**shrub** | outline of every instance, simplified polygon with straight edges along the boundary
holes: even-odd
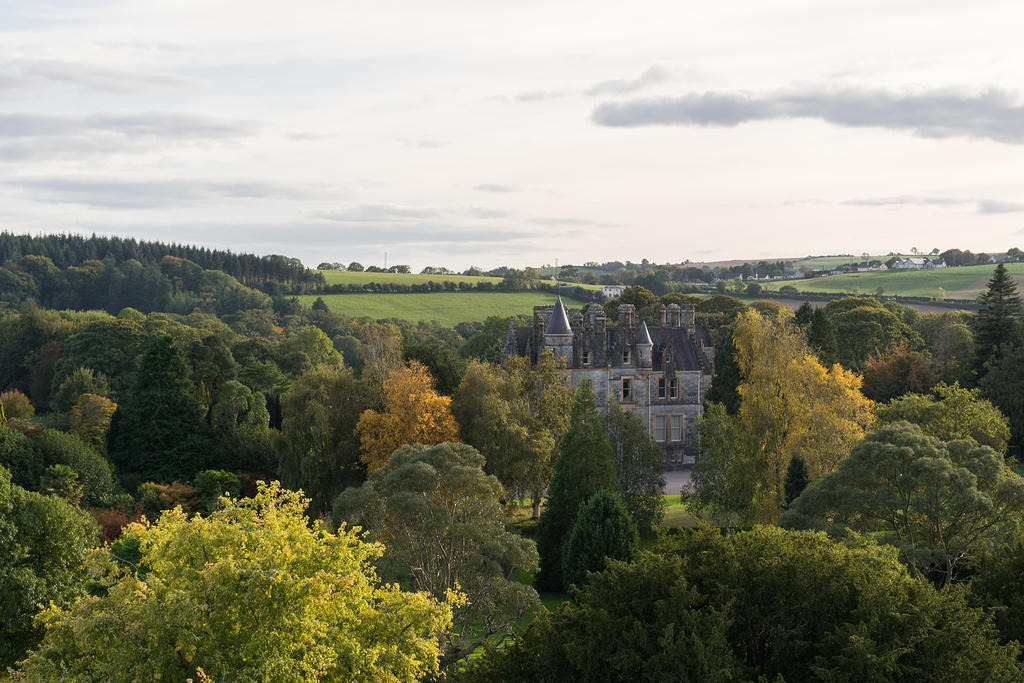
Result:
[[[221,470],[206,470],[197,474],[193,481],[193,488],[201,500],[204,508],[207,512],[211,512],[220,507],[219,498],[224,495],[234,498],[239,498],[241,487],[239,477],[232,473]]]
[[[26,419],[31,418],[34,414],[35,410],[30,400],[22,391],[14,389],[0,393],[0,404],[2,404],[4,413],[7,419]]]

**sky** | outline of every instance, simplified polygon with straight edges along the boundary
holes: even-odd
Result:
[[[300,258],[308,265],[331,262],[464,268],[643,260],[661,263],[958,248],[994,252],[1024,244],[1024,2],[764,0],[711,3],[503,0],[361,1],[93,0],[0,0],[0,229],[20,233],[93,232]]]

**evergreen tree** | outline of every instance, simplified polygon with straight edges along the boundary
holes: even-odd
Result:
[[[205,420],[204,412],[195,396],[183,352],[167,334],[155,338],[148,343],[141,357],[138,371],[130,391],[119,405],[112,421],[109,436],[109,455],[124,483],[130,490],[144,480],[170,481],[177,479],[190,479],[196,472],[205,469],[213,441],[211,431]]]
[[[722,326],[716,331],[717,341],[715,345],[714,368],[714,376],[711,384],[705,396],[705,401],[721,403],[729,414],[734,415],[739,411],[740,397],[737,389],[742,380],[736,358],[736,350],[732,340],[733,326]]]
[[[800,495],[809,483],[809,475],[806,464],[803,458],[798,455],[794,455],[790,460],[784,484],[785,502],[787,506]]]
[[[624,503],[639,531],[645,535],[653,535],[664,515],[665,500],[662,494],[665,486],[663,471],[664,453],[650,435],[644,422],[631,410],[623,408],[617,401],[610,401],[602,416],[612,449],[613,461],[622,490]]]
[[[586,581],[588,572],[598,572],[604,570],[606,558],[628,562],[632,560],[638,549],[639,538],[637,529],[622,499],[617,493],[605,490],[598,492],[579,508],[579,513],[566,540],[563,555],[563,576],[565,584],[582,587]]]
[[[1016,346],[1021,343],[1021,321],[1024,316],[1024,306],[1017,291],[1016,285],[1010,277],[1003,264],[998,264],[986,290],[978,298],[980,307],[975,318],[975,340],[976,346],[975,369],[979,376],[984,375],[986,362],[1000,360],[1005,352],[1003,347]]]
[[[601,489],[618,491],[619,487],[611,454],[611,448],[598,412],[589,381],[584,380],[575,392],[570,419],[570,427],[559,442],[558,449],[559,453],[548,492],[548,501],[538,523],[537,542],[540,559],[540,570],[537,577],[537,586],[545,590],[561,591],[566,587],[562,574],[562,561],[563,545],[575,521],[580,505]]]
[[[810,325],[807,329],[808,343],[823,365],[828,367],[837,362],[838,350],[838,345],[834,326],[823,308],[814,309]]]

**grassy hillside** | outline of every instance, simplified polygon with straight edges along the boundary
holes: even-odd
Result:
[[[862,255],[845,255],[843,256],[823,256],[806,258],[793,261],[793,267],[798,270],[803,267],[815,269],[829,269],[844,265],[863,261]],[[873,255],[867,260],[877,260],[883,263],[893,257],[890,255]]]
[[[940,287],[944,289],[947,298],[974,299],[985,288],[995,269],[995,265],[974,266],[929,270],[897,271],[893,270],[862,273],[851,273],[805,280],[787,281],[775,281],[766,284],[767,289],[775,290],[787,284],[795,286],[798,290],[834,293],[848,293],[858,286],[861,294],[874,294],[879,286],[886,295],[935,297]],[[1024,263],[1010,263],[1005,266],[1020,288],[1024,286]]]
[[[402,284],[424,284],[431,281],[440,283],[450,281],[458,283],[463,282],[473,283],[484,282],[500,283],[503,278],[493,277],[453,275],[431,275],[392,273],[361,272],[335,271],[317,271],[324,275],[327,285],[340,284],[391,283]]]
[[[329,294],[322,297],[330,310],[356,317],[365,316],[376,319],[434,320],[445,326],[452,326],[460,322],[481,321],[490,315],[510,316],[519,314],[531,315],[533,306],[554,303],[555,295],[545,292],[475,292],[442,292],[399,294]],[[585,303],[563,295],[565,305],[579,308]],[[302,305],[309,306],[316,298],[316,294],[298,297]]]

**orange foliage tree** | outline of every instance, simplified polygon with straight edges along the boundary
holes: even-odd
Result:
[[[416,361],[411,361],[408,367],[402,367],[391,370],[382,385],[385,408],[383,412],[367,410],[362,413],[355,430],[360,439],[361,447],[361,457],[371,473],[386,463],[393,452],[403,445],[415,443],[431,444],[459,441],[457,423],[451,411],[451,399],[436,392],[433,386],[433,381],[426,367]]]

